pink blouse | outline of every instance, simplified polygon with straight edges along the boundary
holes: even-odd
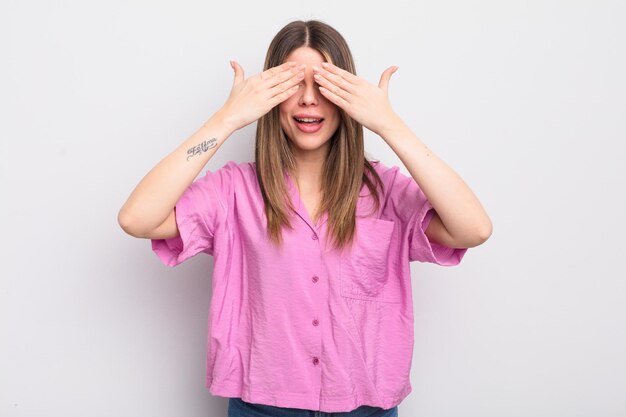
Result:
[[[152,240],[152,249],[165,265],[174,266],[201,252],[214,256],[212,292],[208,322],[208,340],[206,385],[212,395],[238,398],[254,403],[331,412],[346,412],[363,405],[390,408],[399,404],[411,391],[410,374],[414,337],[410,261],[419,261],[451,266],[459,264],[467,249],[449,248],[428,240],[424,233],[435,210],[415,181],[399,171],[398,167],[388,167],[379,162],[372,162],[385,186],[380,209],[374,215],[366,216],[374,206],[368,188],[363,185],[357,207],[357,233],[353,246],[340,252],[325,246],[326,215],[313,224],[290,175],[285,177],[296,212],[292,219],[294,229],[283,228],[283,247],[276,247],[267,239],[264,206],[253,162],[237,163],[229,160],[223,167],[196,179],[184,193],[176,205],[176,218],[180,237]]]

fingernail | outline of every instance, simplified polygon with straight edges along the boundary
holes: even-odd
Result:
[[[288,63],[290,67],[292,67],[296,66],[297,63],[293,61],[291,61]]]
[[[325,62],[324,61],[321,65],[324,67],[329,67],[329,63]]]
[[[311,68],[315,71],[320,71],[320,68],[316,66],[314,66]]]

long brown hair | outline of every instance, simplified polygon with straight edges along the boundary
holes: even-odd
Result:
[[[339,108],[340,124],[330,141],[330,149],[323,168],[322,195],[319,213],[327,212],[329,233],[335,247],[341,248],[352,243],[355,233],[356,224],[355,219],[357,202],[362,184],[366,184],[375,200],[375,210],[379,209],[380,201],[375,182],[383,189],[383,183],[370,162],[366,160],[364,152],[363,127]],[[296,166],[290,143],[280,125],[279,110],[277,105],[257,122],[255,151],[256,173],[264,200],[269,239],[279,245],[282,241],[282,226],[293,228],[290,221],[291,213],[294,209],[288,194],[285,178],[285,172],[294,174]],[[279,31],[273,39],[268,49],[264,65],[264,70],[281,65],[292,51],[301,47],[310,47],[321,53],[325,60],[356,75],[353,57],[345,40],[339,32],[324,22],[314,20],[304,21],[298,20],[288,24]],[[371,173],[374,182],[366,173]]]

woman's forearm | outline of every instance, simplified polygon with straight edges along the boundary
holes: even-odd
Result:
[[[132,192],[127,200],[118,213],[118,221],[120,225],[127,233],[138,237],[146,234],[163,223],[170,214],[181,196],[198,175],[224,141],[236,130],[217,112],[207,122],[171,153],[164,158],[145,175]]]
[[[439,216],[445,228],[457,247],[468,247],[475,246],[485,241],[491,235],[492,227],[490,219],[476,196],[459,175],[425,145],[398,116],[387,128],[380,132],[380,135],[398,156],[422,190]]]

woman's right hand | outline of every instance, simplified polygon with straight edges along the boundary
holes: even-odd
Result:
[[[230,95],[225,104],[220,110],[221,115],[237,130],[242,128],[259,119],[274,107],[290,97],[298,90],[300,83],[304,77],[304,65],[297,66],[295,62],[288,62],[272,68],[244,80],[244,69],[236,62],[231,60],[231,65],[234,71],[234,80]]]

